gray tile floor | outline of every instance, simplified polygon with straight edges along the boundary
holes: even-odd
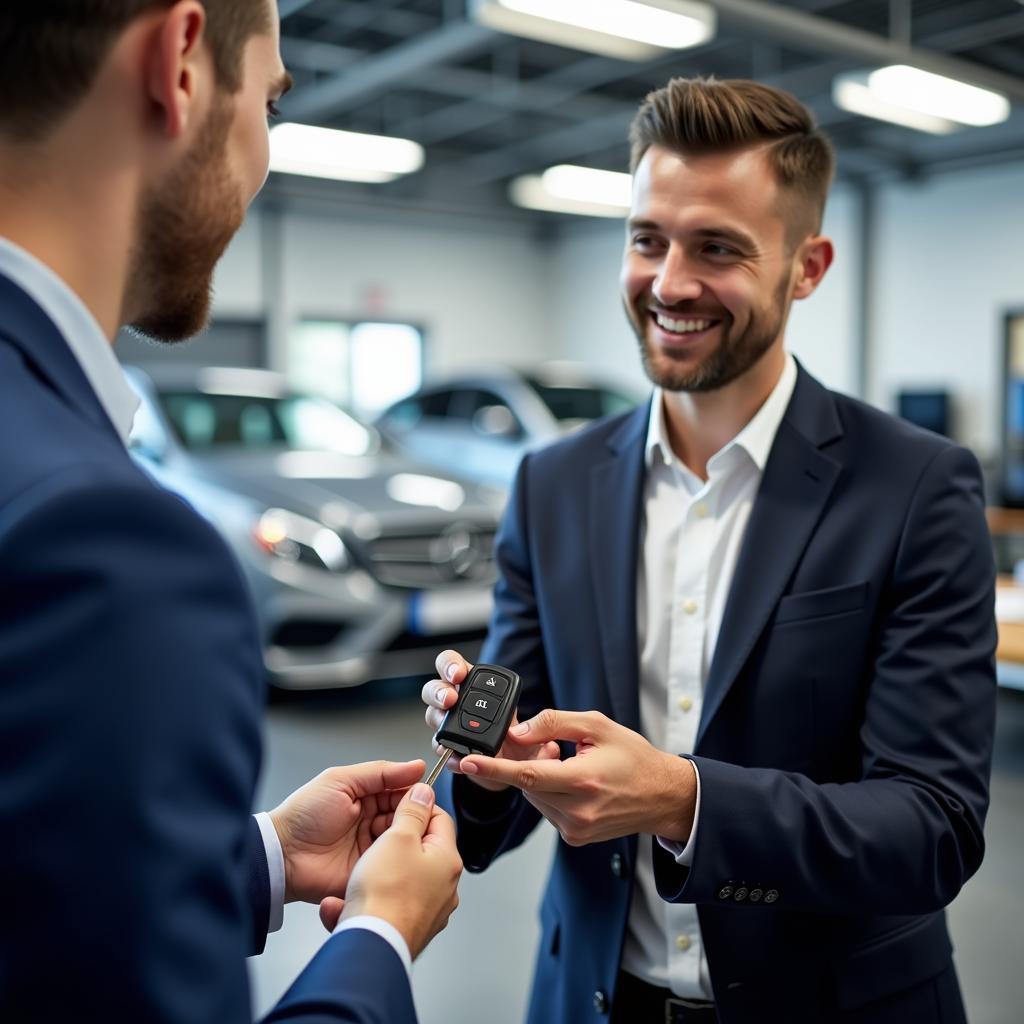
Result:
[[[536,912],[555,832],[544,825],[525,846],[482,875],[465,877],[460,889],[461,903],[449,926],[414,965],[414,986],[421,1024],[511,1024],[522,1021],[537,936]],[[1024,693],[1001,693],[991,810],[987,826],[988,852],[982,868],[950,909],[957,964],[972,1024],[1010,1024],[1024,1015],[1024,922],[1024,869]],[[267,808],[328,764],[385,758],[398,760],[431,754],[418,698],[418,684],[392,682],[340,693],[307,695],[268,709],[266,755],[259,805]],[[287,909],[284,929],[270,938],[265,954],[250,961],[256,1011],[263,1012],[273,1005],[325,938],[314,907],[294,904]],[[451,1002],[451,977],[456,970],[460,979],[458,999]]]

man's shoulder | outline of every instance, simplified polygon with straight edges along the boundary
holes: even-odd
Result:
[[[594,459],[611,454],[637,442],[642,443],[645,438],[650,406],[648,401],[632,409],[596,421],[532,453],[530,458],[537,466],[547,470],[576,469],[591,465]]]

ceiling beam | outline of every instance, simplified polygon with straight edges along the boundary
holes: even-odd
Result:
[[[281,105],[284,113],[289,119],[312,121],[333,118],[366,98],[399,84],[407,82],[437,65],[450,61],[469,58],[492,47],[498,35],[493,30],[465,21],[456,21],[431,32],[388,48],[381,53],[351,66],[336,76],[301,88],[285,97]]]

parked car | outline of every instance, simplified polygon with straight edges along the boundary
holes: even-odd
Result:
[[[216,526],[234,550],[251,585],[263,633],[266,669],[274,685],[293,689],[349,686],[373,679],[431,671],[436,652],[452,644],[474,653],[486,629],[494,574],[492,550],[502,494],[433,471],[392,452],[376,431],[326,400],[290,391],[282,377],[265,371],[172,367],[127,371],[142,400],[131,438],[132,455],[163,485],[178,493]]]
[[[455,376],[427,386],[388,407],[375,422],[382,432],[416,459],[479,481],[508,488],[523,454],[598,418],[628,409],[640,400],[627,389],[599,381],[584,369],[570,364],[551,363],[530,371],[500,370],[483,374]]]

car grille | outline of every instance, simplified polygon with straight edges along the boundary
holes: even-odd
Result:
[[[493,554],[495,531],[468,525],[455,525],[440,534],[414,535],[385,535],[367,544],[368,568],[382,584],[395,587],[421,589],[461,583],[491,584],[495,577]]]

